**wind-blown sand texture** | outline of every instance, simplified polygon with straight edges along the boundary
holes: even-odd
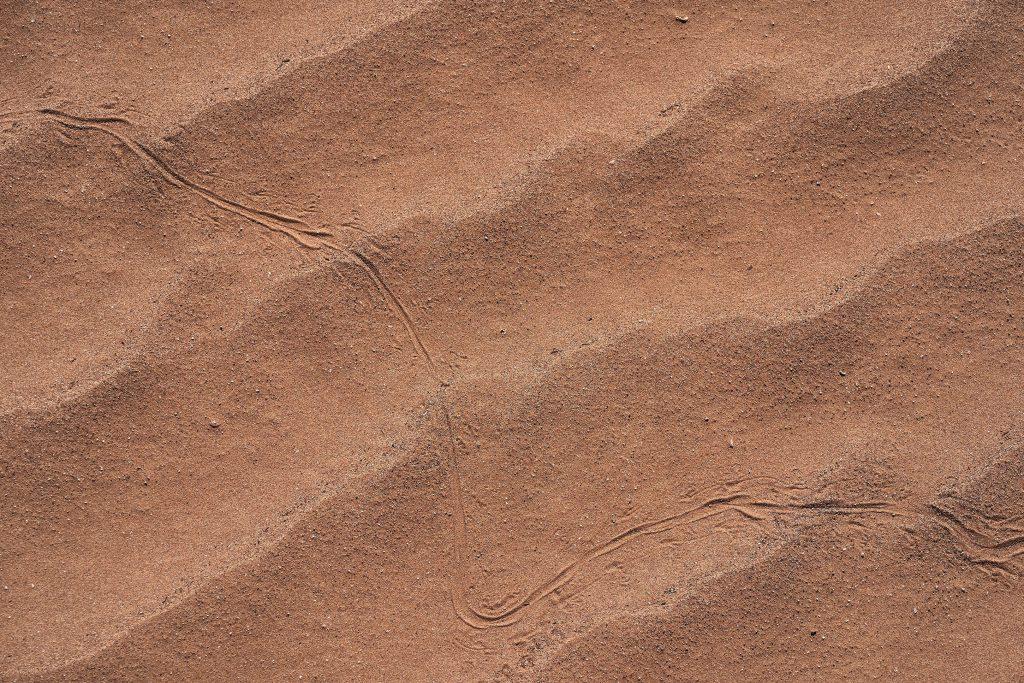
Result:
[[[451,681],[1024,680],[1024,3],[1019,0],[695,0],[687,5],[609,0],[88,1],[0,3],[0,681],[211,680]]]

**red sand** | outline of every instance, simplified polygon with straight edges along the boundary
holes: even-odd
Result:
[[[1020,681],[1024,675],[1021,584],[1024,556],[1024,221],[1020,209],[1024,123],[1024,5],[1018,0],[769,0],[765,2],[386,2],[44,2],[0,6],[0,680],[955,680]]]

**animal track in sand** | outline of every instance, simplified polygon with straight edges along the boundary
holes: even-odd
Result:
[[[438,384],[440,406],[449,444],[448,478],[450,502],[454,509],[453,538],[455,573],[450,576],[450,595],[457,618],[474,629],[505,627],[518,622],[532,608],[538,607],[597,560],[638,539],[731,513],[753,522],[802,514],[837,516],[877,516],[937,524],[946,531],[968,561],[995,572],[1008,572],[1007,566],[1024,553],[1024,529],[1009,521],[988,519],[965,520],[937,502],[920,511],[884,501],[805,500],[798,495],[808,488],[800,484],[783,484],[766,477],[734,480],[708,491],[686,509],[630,527],[576,557],[517,601],[504,600],[499,607],[487,610],[472,606],[468,597],[467,521],[461,480],[460,441],[452,416],[451,379],[442,376],[428,349],[406,304],[389,284],[374,261],[356,246],[358,239],[342,246],[333,230],[312,227],[301,219],[255,207],[217,192],[177,171],[144,143],[129,133],[133,123],[119,116],[83,117],[50,108],[0,114],[0,122],[39,119],[70,129],[97,132],[124,146],[149,170],[174,187],[196,195],[216,207],[277,234],[283,234],[302,248],[337,252],[342,259],[359,267],[399,318],[432,379]],[[383,249],[371,234],[349,221],[338,226],[356,232],[373,246]]]
[[[254,207],[237,200],[229,198],[187,177],[173,168],[148,146],[119,127],[131,128],[132,124],[125,118],[113,116],[97,117],[81,116],[50,108],[0,114],[0,121],[14,121],[40,118],[68,129],[98,132],[111,138],[125,147],[148,168],[174,187],[193,193],[214,206],[261,226],[269,231],[285,235],[302,247],[315,250],[325,248],[341,251],[345,251],[332,241],[336,236],[331,230],[311,227],[301,219]],[[372,236],[350,221],[338,226],[358,232],[372,240]]]

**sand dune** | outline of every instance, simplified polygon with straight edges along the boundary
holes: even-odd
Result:
[[[1020,577],[1023,561],[1024,214],[1020,184],[1024,125],[1024,6],[1015,0],[691,2],[302,2],[20,4],[0,8],[0,331],[0,680],[815,680],[1019,680],[1022,672]]]

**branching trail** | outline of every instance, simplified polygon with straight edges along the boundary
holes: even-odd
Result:
[[[457,618],[474,629],[505,627],[517,622],[532,608],[538,607],[597,560],[638,539],[725,515],[734,515],[755,522],[799,515],[833,516],[873,516],[936,524],[945,530],[967,560],[994,571],[1009,572],[1008,565],[1024,554],[1024,529],[1009,522],[977,516],[979,520],[967,521],[940,504],[933,504],[920,511],[888,501],[806,500],[806,486],[781,483],[767,476],[735,480],[701,493],[684,510],[630,527],[572,559],[517,601],[498,610],[482,610],[469,602],[469,561],[467,557],[467,522],[461,477],[462,442],[455,427],[449,392],[452,382],[440,373],[406,304],[389,284],[374,261],[353,244],[339,245],[332,230],[313,228],[300,219],[255,207],[222,195],[181,174],[126,130],[132,123],[121,117],[83,117],[50,108],[0,114],[0,121],[41,118],[66,128],[102,133],[125,147],[153,172],[173,186],[196,195],[215,206],[275,233],[282,234],[306,249],[329,249],[360,268],[400,319],[414,347],[438,387],[439,404],[449,444],[448,476],[449,498],[454,511],[453,530],[454,568],[449,592]],[[371,234],[349,222],[340,226],[359,232],[366,241],[381,249]]]
[[[986,519],[983,515],[977,513],[972,516],[976,519],[966,520],[940,503],[932,503],[928,508],[935,522],[942,526],[958,544],[967,559],[974,563],[998,572],[1009,573],[1008,566],[1024,553],[1024,529],[1010,521]]]

